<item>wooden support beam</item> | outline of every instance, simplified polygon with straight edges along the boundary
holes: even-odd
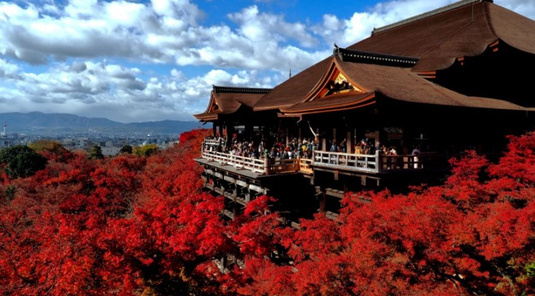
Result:
[[[223,178],[224,180],[232,183],[235,183],[236,180],[232,177],[227,175],[226,174]]]
[[[248,188],[249,186],[249,185],[246,181],[240,180],[236,180],[236,184],[245,188]]]
[[[346,193],[342,190],[338,190],[333,188],[326,188],[325,191],[326,195],[327,195],[339,198],[341,199],[344,198],[345,194]]]

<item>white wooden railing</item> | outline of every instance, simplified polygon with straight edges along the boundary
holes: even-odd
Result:
[[[353,154],[336,152],[324,151],[313,151],[313,166],[331,167],[344,168],[363,172],[378,173],[381,167],[380,162],[381,159],[379,151],[372,155],[366,154]]]
[[[222,143],[222,140],[218,138],[206,138],[208,139],[204,139],[203,146],[212,146],[216,147]]]
[[[416,155],[385,155],[378,151],[374,155],[366,154],[353,154],[324,151],[314,151],[313,156],[313,161],[312,166],[329,167],[363,172],[374,173],[401,170],[421,170],[425,168],[435,168],[440,165],[444,157],[432,153]]]
[[[213,142],[206,142],[202,151],[202,158],[225,165],[229,165],[239,169],[248,170],[257,173],[267,175],[288,172],[300,172],[306,174],[313,174],[313,167],[321,167],[347,170],[365,173],[376,173],[399,170],[419,170],[430,167],[437,163],[438,155],[399,155],[393,156],[389,155],[385,155],[378,151],[374,154],[356,154],[325,151],[314,151],[311,159],[302,158],[288,159],[275,159],[246,157],[234,155],[229,153],[217,152],[215,149],[209,148],[218,145],[218,140],[209,140]]]
[[[254,172],[263,174],[268,172],[266,165],[266,160],[239,156],[227,153],[213,151],[207,150],[202,150],[202,158],[220,163],[220,164],[229,165],[239,169],[249,170]]]

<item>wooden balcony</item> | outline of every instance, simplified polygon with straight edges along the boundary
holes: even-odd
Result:
[[[358,154],[323,151],[314,151],[311,159],[301,158],[283,159],[256,158],[239,156],[228,153],[218,152],[215,149],[205,148],[218,143],[209,142],[202,151],[201,158],[208,162],[214,162],[224,166],[230,166],[237,170],[242,170],[251,172],[259,176],[298,172],[309,175],[313,174],[314,167],[315,168],[350,171],[365,174],[377,174],[390,172],[409,171],[418,171],[444,166],[444,158],[432,153],[417,155],[399,155],[393,156],[389,155],[385,155],[378,151],[374,154]]]
[[[338,169],[342,169],[367,173],[377,173],[380,171],[382,159],[379,152],[373,155],[361,154],[353,154],[336,152],[322,151],[313,151],[313,158],[312,167],[320,167]]]
[[[424,169],[436,168],[444,163],[444,157],[431,153],[417,155],[385,155],[378,151],[374,154],[354,154],[334,152],[324,151],[314,151],[313,158],[312,167],[316,167],[340,169],[365,173],[374,174],[397,171],[420,171]]]
[[[269,158],[260,159],[249,157],[244,157],[221,152],[207,151],[203,151],[201,157],[202,158],[210,162],[216,162],[222,165],[228,165],[233,167],[238,170],[247,170],[260,175],[269,175],[292,172],[298,172],[300,168],[300,164],[299,159],[267,159]]]

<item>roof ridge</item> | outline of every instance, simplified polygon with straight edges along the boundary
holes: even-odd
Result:
[[[457,2],[426,12],[391,24],[378,28],[374,28],[371,34],[372,35],[406,24],[423,19],[429,17],[448,11],[464,6],[478,2],[488,2],[493,3],[493,0],[462,0]]]
[[[267,93],[273,89],[271,88],[261,88],[243,87],[223,86],[217,86],[213,85],[213,87],[214,91],[218,92],[231,93]]]
[[[333,55],[339,57],[342,61],[351,62],[359,62],[380,64],[397,66],[406,67],[411,67],[415,65],[419,60],[419,58],[415,57],[404,56],[385,54],[373,52],[360,51],[341,48],[335,44],[334,46]]]

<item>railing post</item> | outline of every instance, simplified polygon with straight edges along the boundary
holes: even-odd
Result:
[[[267,175],[269,175],[270,172],[269,157],[265,157],[264,160],[264,170]]]
[[[383,158],[381,156],[381,150],[376,150],[376,157],[375,155],[376,161],[376,172],[380,172],[383,165]]]

